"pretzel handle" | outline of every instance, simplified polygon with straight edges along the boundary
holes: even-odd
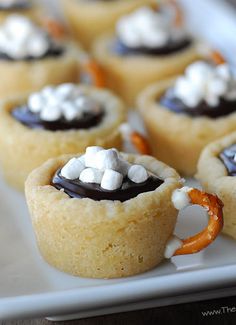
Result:
[[[104,73],[102,69],[94,60],[90,59],[87,59],[82,65],[82,70],[81,77],[82,81],[84,78],[86,82],[91,84],[99,88],[103,88],[106,87],[106,82]]]
[[[145,137],[141,134],[139,132],[133,131],[130,135],[130,140],[133,145],[137,150],[140,154],[147,155],[151,155],[151,149],[148,141],[146,137]]]
[[[221,200],[215,195],[209,194],[200,190],[190,188],[187,192],[190,202],[190,204],[196,204],[206,209],[209,217],[209,221],[207,227],[197,234],[193,236],[186,239],[182,240],[182,246],[174,252],[173,256],[191,254],[196,253],[202,250],[212,243],[216,238],[219,234],[223,226],[223,204]]]

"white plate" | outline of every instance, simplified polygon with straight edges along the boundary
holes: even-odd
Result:
[[[203,252],[194,255],[174,258],[170,261],[165,261],[155,269],[141,275],[122,279],[106,280],[96,280],[77,278],[61,273],[45,263],[40,256],[37,248],[24,197],[10,188],[0,179],[0,319],[6,319],[45,316],[66,315],[58,319],[66,319],[84,317],[120,311],[124,311],[202,299],[219,296],[235,294],[236,290],[232,288],[236,283],[236,242],[222,235],[209,247]],[[235,50],[236,21],[234,12],[217,0],[202,0],[196,1],[180,0],[185,6],[194,30],[210,39],[212,43],[219,45],[233,62]],[[201,229],[206,223],[206,215],[201,211],[201,218],[197,217],[199,213],[199,208],[194,207],[185,210],[181,214],[175,232],[182,238]],[[201,19],[194,19],[193,14],[202,14]],[[212,29],[207,28],[206,23],[210,25]],[[211,10],[209,15],[209,5],[212,5]],[[227,27],[222,29],[221,24]],[[221,41],[225,36],[225,42]],[[228,290],[224,289],[232,287]]]
[[[0,204],[1,208],[0,231],[0,319],[59,315],[77,313],[77,317],[106,313],[118,310],[123,310],[148,307],[156,300],[155,305],[175,303],[182,301],[173,297],[204,291],[228,287],[236,283],[236,242],[226,237],[222,236],[203,252],[190,256],[176,257],[169,261],[165,261],[157,268],[141,275],[122,279],[106,280],[96,280],[74,277],[60,272],[49,266],[40,256],[37,248],[26,205],[23,195],[9,188],[4,182],[0,180]],[[187,209],[181,213],[175,232],[182,237],[193,234],[201,229],[206,223],[205,213],[195,206]],[[144,300],[153,300],[148,303],[143,304]],[[135,302],[142,302],[142,304],[132,304]]]

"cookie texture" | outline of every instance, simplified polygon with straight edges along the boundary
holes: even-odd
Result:
[[[179,114],[172,112],[159,104],[159,100],[166,90],[174,84],[175,79],[169,79],[152,85],[145,89],[140,95],[137,102],[138,108],[148,132],[152,149],[153,155],[179,171],[182,174],[186,176],[192,176],[196,173],[198,160],[201,152],[206,145],[215,140],[236,130],[236,113],[228,115],[215,119],[203,116],[191,118],[193,117],[183,114]]]
[[[69,41],[64,47],[65,49],[62,55],[56,57],[52,56],[41,59],[37,59],[30,61],[20,60],[22,61],[14,61],[0,60],[0,69],[3,77],[0,80],[0,98],[4,98],[13,94],[17,94],[25,92],[40,90],[45,85],[65,83],[68,82],[77,82],[79,78],[79,69],[78,50],[77,45]]]
[[[219,157],[219,154],[225,149],[231,145],[236,143],[236,132],[235,132],[223,138],[208,145],[203,151],[199,159],[197,173],[196,177],[201,183],[203,187],[206,191],[214,193],[218,195],[223,202],[224,206],[223,213],[224,211],[224,224],[223,233],[224,233],[236,239],[236,213],[235,215],[236,207],[236,177],[232,176],[228,176],[227,170],[223,163]]]
[[[90,48],[91,44],[97,37],[99,35],[105,32],[105,31],[113,29],[118,18],[142,6],[156,3],[156,0],[128,0],[106,1],[97,1],[69,0],[61,0],[66,18],[67,18],[71,31],[76,38],[83,44],[86,49]]]
[[[114,147],[120,149],[122,144],[122,141],[119,129],[120,124],[124,122],[126,117],[125,109],[123,104],[118,98],[108,91],[103,90],[99,90],[93,87],[87,86],[81,86],[86,95],[92,92],[96,92],[105,97],[108,104],[104,108],[105,114],[101,122],[96,126],[89,129],[85,129],[62,131],[53,131],[36,129],[32,129],[18,122],[11,114],[12,109],[26,103],[29,94],[7,99],[0,104],[0,163],[5,178],[11,185],[23,191],[25,181],[29,173],[34,169],[50,158],[63,154],[84,151],[87,146],[97,145],[106,148]]]
[[[183,72],[187,65],[191,63],[199,57],[194,43],[185,49],[175,52],[175,53],[163,56],[133,55],[120,55],[112,51],[112,44],[114,41],[114,35],[110,34],[99,36],[99,38],[94,42],[92,51],[97,61],[101,66],[103,68],[108,86],[123,98],[128,105],[135,106],[136,98],[141,91],[150,84]]]
[[[179,175],[171,168],[149,156],[124,155],[130,162],[144,165],[147,169],[164,179],[164,183],[154,191],[141,194],[134,198],[122,203],[118,201],[96,201],[87,198],[81,199],[73,199],[63,192],[56,189],[50,185],[52,176],[58,168],[62,167],[72,156],[64,156],[49,160],[30,174],[26,182],[25,191],[28,205],[40,252],[46,261],[53,266],[63,271],[77,276],[97,278],[111,278],[122,277],[137,274],[148,270],[156,266],[162,261],[167,240],[173,232],[176,223],[177,211],[171,202],[171,197],[173,190],[181,186]]]

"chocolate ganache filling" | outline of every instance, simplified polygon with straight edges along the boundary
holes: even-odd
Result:
[[[190,46],[192,42],[190,38],[186,38],[178,41],[169,41],[166,45],[162,47],[150,48],[142,46],[137,48],[132,48],[125,45],[121,40],[117,39],[116,39],[112,45],[112,50],[119,55],[123,56],[128,55],[148,55],[152,56],[159,55],[166,55],[174,53],[182,50]]]
[[[52,180],[52,184],[57,190],[62,190],[72,198],[77,198],[81,199],[84,198],[88,198],[92,199],[96,201],[105,200],[119,201],[123,202],[133,198],[142,193],[146,192],[153,191],[163,184],[163,180],[153,175],[149,176],[149,177],[145,182],[137,184],[128,179],[128,177],[125,178],[122,185],[120,189],[112,191],[104,190],[100,185],[92,183],[91,184],[82,182],[79,180],[69,180],[63,177],[60,172],[62,170],[58,170],[54,176]]]
[[[219,156],[222,161],[224,164],[228,172],[228,175],[231,176],[236,176],[236,162],[235,158],[236,154],[236,144],[233,144],[233,145],[227,148],[222,152],[221,152]]]
[[[102,109],[98,112],[84,112],[82,116],[78,119],[75,119],[71,121],[67,120],[63,117],[55,121],[46,121],[41,119],[39,114],[31,112],[27,106],[24,106],[15,108],[12,112],[12,116],[17,120],[23,124],[33,129],[42,129],[54,131],[60,130],[81,129],[88,129],[97,126],[102,120],[104,116],[104,112]]]
[[[30,56],[30,55],[25,57],[22,59],[16,59],[5,53],[1,52],[0,53],[0,60],[15,61],[32,61],[46,58],[51,57],[57,57],[61,56],[64,52],[64,50],[62,47],[58,47],[51,45],[49,49],[42,55],[39,57]]]
[[[173,112],[178,113],[186,114],[193,117],[202,116],[207,116],[211,118],[217,118],[219,117],[228,115],[236,111],[236,102],[235,100],[231,101],[220,98],[219,104],[218,105],[213,107],[208,105],[206,101],[202,101],[196,106],[192,108],[188,107],[184,102],[175,96],[173,90],[171,89],[170,88],[160,100],[160,104],[166,108]]]

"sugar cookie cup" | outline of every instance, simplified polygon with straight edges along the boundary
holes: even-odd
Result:
[[[160,99],[169,88],[174,85],[175,79],[169,79],[167,80],[158,82],[146,88],[139,96],[137,101],[137,105],[142,118],[146,126],[153,155],[176,169],[182,174],[188,176],[192,176],[196,173],[198,160],[201,152],[206,145],[215,140],[235,130],[236,130],[236,113],[234,113],[217,118],[212,118],[203,116],[199,117],[192,117],[185,114],[175,113],[164,107],[159,102]]]
[[[236,204],[235,196],[236,190],[236,178],[233,176],[229,176],[226,168],[223,162],[219,157],[220,153],[232,145],[236,144],[236,132],[233,133],[210,144],[202,151],[198,164],[198,168],[196,177],[198,178],[202,185],[206,190],[217,194],[222,201],[224,205],[224,224],[223,233],[224,233],[236,239],[236,218],[235,214]]]
[[[51,57],[30,61],[13,61],[0,60],[0,69],[2,72],[2,77],[0,81],[0,98],[4,98],[15,94],[39,90],[39,89],[48,84],[57,84],[69,82],[76,82],[79,78],[79,72],[78,47],[72,42],[67,42],[64,46],[64,51],[59,57]]]
[[[174,255],[190,254],[198,251],[209,245],[216,237],[222,228],[222,209],[220,201],[215,197],[193,189],[187,189],[179,190],[181,183],[179,175],[173,169],[149,156],[145,156],[122,154],[130,163],[139,164],[165,181],[156,190],[140,194],[135,197],[124,202],[107,200],[97,201],[87,198],[79,199],[70,197],[65,193],[56,189],[51,185],[52,177],[58,169],[64,166],[73,156],[62,156],[49,160],[30,174],[26,182],[25,190],[28,206],[30,211],[39,249],[45,260],[51,265],[62,271],[78,276],[97,278],[111,278],[128,276],[144,272],[156,266],[164,259],[164,255],[168,258]],[[210,218],[208,227],[199,234],[182,241],[176,237],[172,237],[178,213],[177,208],[181,209],[189,204],[199,204],[208,209]]]
[[[70,28],[74,36],[88,49],[97,36],[109,30],[113,29],[118,18],[123,15],[132,11],[141,6],[155,3],[155,0],[127,0],[105,1],[62,0],[61,0],[62,6]]]
[[[96,93],[105,98],[104,113],[104,117],[98,125],[88,129],[74,129],[62,131],[53,131],[42,129],[34,129],[24,125],[13,117],[11,113],[14,108],[26,104],[29,94],[7,99],[1,102],[0,107],[0,163],[6,180],[13,186],[19,189],[23,189],[26,178],[31,171],[48,159],[62,154],[79,152],[84,150],[87,146],[94,145],[120,148],[122,144],[121,134],[119,130],[120,124],[124,122],[126,117],[126,112],[123,104],[118,98],[108,91],[99,89],[89,86],[80,86],[85,94]]]
[[[142,90],[150,84],[177,74],[183,72],[187,65],[199,58],[196,42],[183,49],[167,55],[147,55],[143,54],[137,55],[120,55],[115,53],[112,49],[112,45],[114,41],[114,35],[110,34],[106,34],[97,38],[93,45],[92,52],[97,62],[99,63],[103,70],[106,78],[107,85],[123,98],[126,103],[134,108],[137,96]]]

